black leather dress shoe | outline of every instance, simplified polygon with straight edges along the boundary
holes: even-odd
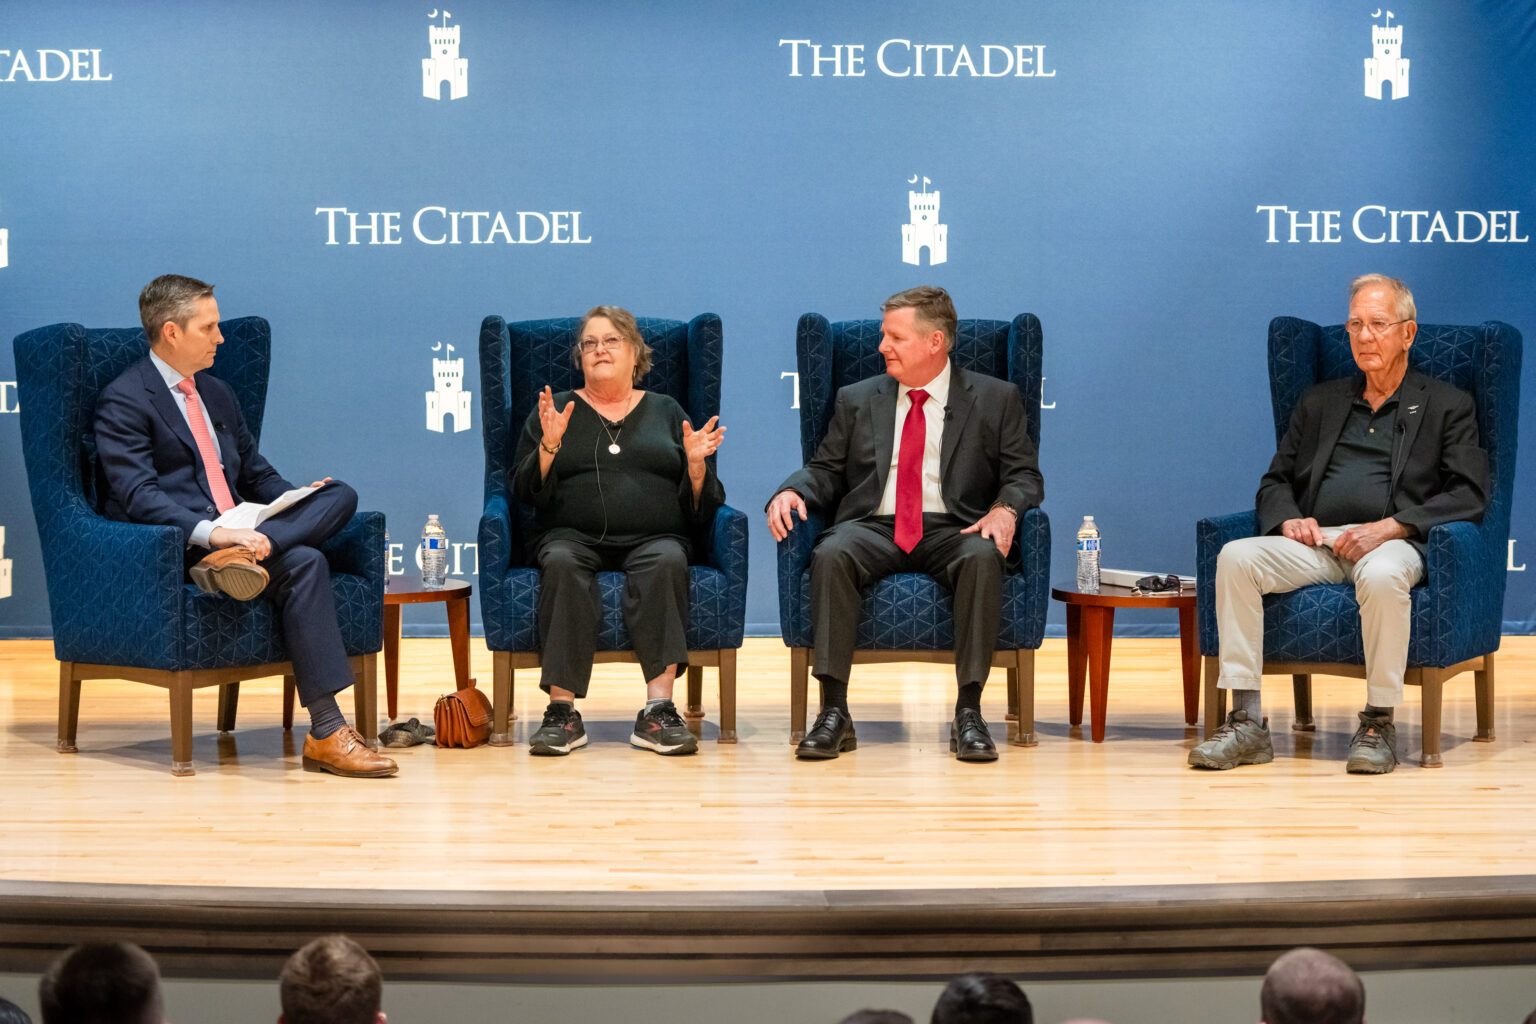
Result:
[[[998,753],[981,713],[975,709],[966,708],[959,711],[951,725],[950,749],[959,761],[972,762],[989,762],[997,760]]]
[[[857,743],[853,722],[848,712],[836,707],[827,707],[820,712],[812,728],[794,750],[799,759],[818,760],[835,759],[840,753],[855,750]]]

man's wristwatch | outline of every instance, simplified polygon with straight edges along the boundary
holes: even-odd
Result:
[[[999,501],[993,504],[989,510],[1002,509],[1008,512],[1017,521],[1019,514],[1017,509],[1013,506],[1005,502]]]

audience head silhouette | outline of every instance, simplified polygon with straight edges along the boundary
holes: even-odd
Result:
[[[913,1024],[913,1019],[908,1015],[899,1011],[887,1009],[862,1009],[844,1018],[839,1024]]]
[[[1032,1008],[1026,996],[1014,982],[1002,976],[983,972],[960,975],[951,981],[939,998],[932,1013],[931,1024],[1033,1024]]]
[[[1261,990],[1261,1010],[1263,1024],[1364,1024],[1365,989],[1358,975],[1340,959],[1315,948],[1301,947],[1283,954],[1271,966],[1265,976]]]
[[[0,1024],[33,1024],[29,1015],[16,1004],[0,996]]]
[[[50,966],[39,982],[39,999],[43,1024],[163,1024],[163,1007],[159,971],[154,959],[139,946],[128,943],[85,943],[68,950]]]
[[[382,1011],[382,975],[376,962],[362,946],[347,936],[337,934],[315,939],[294,953],[286,963],[280,975],[281,1024],[384,1024],[386,1016]]]

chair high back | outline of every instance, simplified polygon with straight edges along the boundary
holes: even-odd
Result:
[[[1409,353],[1410,368],[1470,393],[1475,401],[1480,440],[1489,457],[1490,487],[1489,503],[1479,526],[1489,570],[1487,578],[1497,591],[1479,596],[1501,610],[1487,619],[1494,630],[1502,616],[1503,591],[1508,577],[1504,571],[1516,456],[1522,345],[1519,331],[1500,321],[1487,321],[1479,325],[1421,325]],[[1296,404],[1305,390],[1318,382],[1357,375],[1358,371],[1343,325],[1322,326],[1290,316],[1273,319],[1269,333],[1269,364],[1272,405],[1277,442],[1283,437]],[[1490,641],[1497,648],[1496,631]]]
[[[80,516],[96,517],[103,505],[105,483],[97,464],[94,424],[95,404],[100,391],[126,368],[149,352],[142,328],[91,329],[65,322],[25,333],[14,340],[18,389],[28,396],[20,411],[23,451],[44,560],[56,646],[61,660],[84,656],[69,651],[79,641],[72,627],[79,619],[79,596],[62,583],[69,576],[59,563],[82,533]],[[253,436],[260,437],[270,360],[270,325],[262,317],[245,317],[220,323],[226,343],[219,347],[212,372],[233,386]]]
[[[810,461],[824,437],[831,420],[837,389],[885,372],[885,362],[878,350],[881,339],[881,320],[855,320],[831,322],[816,313],[803,314],[798,325],[799,346],[801,440],[803,460]],[[1040,321],[1032,314],[1021,314],[1011,321],[972,319],[959,321],[951,360],[961,368],[1011,381],[1021,389],[1030,439],[1039,448],[1041,420],[1040,408],[1043,341]]]

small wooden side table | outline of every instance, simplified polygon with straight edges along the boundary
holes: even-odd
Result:
[[[398,717],[399,649],[402,626],[402,606],[408,604],[441,602],[446,604],[451,649],[457,688],[474,687],[476,682],[469,674],[469,599],[472,593],[472,585],[464,580],[448,579],[442,589],[428,589],[424,587],[419,573],[388,577],[384,599],[384,652],[388,717],[392,721]]]
[[[1200,668],[1194,592],[1139,595],[1130,588],[1102,585],[1098,593],[1083,593],[1074,583],[1053,585],[1051,597],[1066,603],[1067,623],[1070,725],[1081,725],[1085,674],[1090,685],[1092,741],[1103,742],[1107,707],[1107,690],[1115,608],[1174,608],[1178,610],[1182,667],[1185,720],[1188,725],[1197,724]]]

